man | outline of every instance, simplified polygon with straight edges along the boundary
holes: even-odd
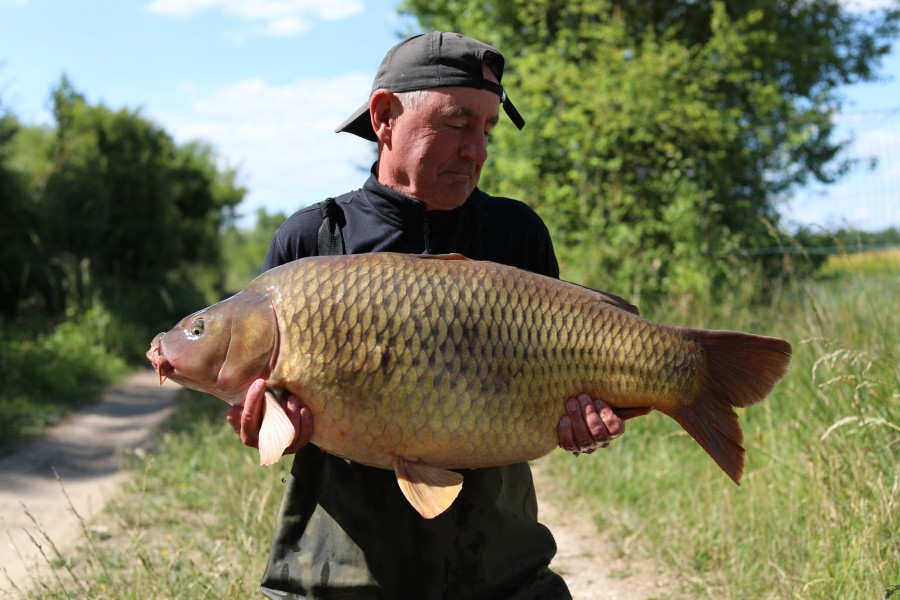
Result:
[[[489,196],[476,188],[487,154],[487,138],[499,119],[500,104],[520,130],[524,122],[500,86],[505,60],[495,48],[458,34],[435,32],[407,39],[388,51],[375,78],[369,100],[338,129],[378,142],[378,158],[363,188],[293,214],[276,232],[266,257],[264,269],[310,255],[383,251],[418,253],[459,252],[473,259],[492,260],[558,278],[558,267],[547,229],[537,215],[522,202]],[[570,598],[563,580],[547,568],[556,548],[550,532],[537,522],[536,499],[529,465],[521,464],[469,471],[460,495],[446,513],[426,521],[406,503],[391,472],[341,460],[308,444],[314,424],[301,399],[290,397],[285,405],[298,433],[287,453],[296,452],[261,590],[268,598],[375,598],[423,600],[437,599]],[[573,452],[592,452],[623,432],[623,423],[607,405],[583,395],[568,400],[558,428],[561,446]],[[246,445],[256,446],[265,381],[259,380],[249,389],[244,404],[229,411],[228,418]]]

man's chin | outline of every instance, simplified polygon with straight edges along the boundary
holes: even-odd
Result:
[[[432,205],[433,203],[437,209],[448,210],[461,206],[469,198],[475,187],[468,177],[463,179],[444,184],[434,195]]]
[[[464,196],[454,197],[447,198],[446,196],[426,203],[429,210],[443,210],[447,211],[456,209],[463,205],[468,197],[468,195]]]

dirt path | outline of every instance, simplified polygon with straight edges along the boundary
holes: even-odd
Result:
[[[539,504],[539,518],[553,533],[559,549],[550,567],[565,579],[574,600],[675,600],[679,597],[675,579],[662,571],[648,560],[631,555],[621,557],[620,544],[597,531],[589,510],[582,501],[566,507],[558,496],[549,492],[555,487],[548,474],[549,464],[546,458],[532,464]]]
[[[151,440],[154,429],[170,415],[177,386],[170,383],[160,387],[155,373],[149,370],[139,372],[106,392],[100,402],[74,415],[64,423],[50,430],[47,436],[0,460],[0,597],[6,598],[29,587],[34,578],[46,577],[48,558],[54,557],[52,545],[65,555],[83,539],[82,525],[75,513],[87,522],[101,511],[106,501],[116,493],[129,475],[118,468],[118,457],[121,452],[146,446]],[[545,494],[539,497],[541,519],[554,533],[559,550],[551,567],[565,577],[576,600],[646,600],[672,598],[668,591],[671,581],[660,577],[652,565],[617,556],[616,544],[598,534],[586,511],[563,511],[561,504]],[[537,461],[535,472],[538,491],[552,489],[546,471],[546,461]]]
[[[154,428],[169,416],[178,386],[170,383],[160,387],[157,375],[152,370],[137,372],[123,382],[108,389],[99,402],[84,409],[50,430],[45,437],[25,446],[0,461],[0,597],[11,598],[15,589],[23,590],[29,587],[34,577],[41,577],[48,572],[46,560],[54,557],[53,544],[64,554],[82,538],[82,528],[75,513],[86,520],[97,514],[129,475],[118,468],[119,452],[140,448],[149,442]]]

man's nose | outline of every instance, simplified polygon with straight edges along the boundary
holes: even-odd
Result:
[[[488,151],[487,147],[488,139],[488,135],[483,132],[474,132],[469,135],[460,149],[460,157],[478,164],[482,164],[488,159]]]

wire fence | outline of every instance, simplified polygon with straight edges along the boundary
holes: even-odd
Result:
[[[814,247],[802,246],[787,246],[764,248],[743,249],[739,253],[750,256],[789,255],[820,255],[851,254],[896,248],[900,248],[900,242],[882,242],[878,243],[854,244]]]
[[[892,227],[900,229],[900,104],[883,109],[873,110],[845,111],[840,118],[841,130],[850,132],[853,138],[847,154],[858,162],[851,171],[839,181],[829,186],[815,186],[799,191],[789,204],[797,208],[787,211],[802,222],[804,216],[813,218],[813,224],[833,229],[848,225],[853,228],[871,231],[883,230]]]

